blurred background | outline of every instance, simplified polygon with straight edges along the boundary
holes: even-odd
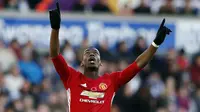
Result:
[[[80,66],[83,50],[89,46],[95,46],[100,50],[103,65],[100,69],[100,74],[122,70],[135,60],[151,43],[155,36],[160,23],[164,17],[167,19],[166,24],[173,32],[170,36],[167,36],[166,40],[150,63],[134,78],[117,92],[113,102],[112,112],[200,112],[200,17],[200,0],[59,0],[62,12],[62,25],[60,31],[61,52],[69,65],[82,72],[83,70]],[[55,0],[0,0],[0,112],[65,112],[67,107],[67,102],[66,91],[63,86],[58,75],[55,70],[49,56],[50,25],[48,16],[48,10],[55,8]]]

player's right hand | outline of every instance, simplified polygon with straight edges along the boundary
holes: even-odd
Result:
[[[165,20],[164,18],[157,32],[156,37],[154,40],[154,43],[159,46],[160,45],[162,44],[165,39],[166,35],[169,35],[172,31],[168,28],[165,26],[164,27],[165,21]]]
[[[60,28],[61,18],[60,14],[60,10],[58,0],[56,4],[56,9],[50,10],[49,12],[50,20],[51,28],[57,30]]]

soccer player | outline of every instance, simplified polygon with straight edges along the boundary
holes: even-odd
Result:
[[[121,86],[125,84],[129,81],[150,61],[160,45],[162,44],[167,34],[170,34],[171,30],[164,26],[165,20],[164,18],[159,28],[155,39],[147,50],[143,53],[131,64],[127,68],[122,71],[116,72],[109,74],[107,73],[103,75],[99,75],[98,72],[99,68],[101,65],[100,53],[96,48],[92,47],[89,48],[84,51],[83,58],[81,65],[84,69],[84,73],[83,74],[68,66],[62,55],[59,52],[59,32],[61,20],[60,13],[59,5],[57,1],[57,8],[53,10],[49,11],[50,15],[50,21],[52,29],[51,33],[50,44],[50,55],[52,58],[53,63],[65,87],[68,99],[68,106],[69,112],[110,112],[111,108],[112,100],[116,92]]]

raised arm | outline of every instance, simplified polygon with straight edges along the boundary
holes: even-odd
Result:
[[[166,35],[169,35],[172,31],[165,26],[164,27],[165,21],[165,20],[164,18],[158,30],[156,37],[150,47],[146,50],[136,59],[136,64],[137,62],[138,67],[143,68],[147,63],[148,65],[148,63],[152,58],[160,45],[162,44],[165,39]]]
[[[152,58],[157,50],[159,46],[160,45],[162,44],[167,34],[170,34],[171,30],[164,26],[165,20],[164,18],[161,24],[159,29],[158,30],[156,37],[151,46],[138,57],[135,62],[134,62],[125,69],[123,71],[114,73],[113,74],[114,79],[117,79],[115,80],[116,84],[116,88],[117,88],[131,80],[147,63],[148,65],[148,63]]]
[[[53,10],[49,11],[50,17],[51,28],[52,28],[50,40],[50,55],[51,57],[55,57],[59,55],[60,51],[59,38],[59,32],[61,20],[60,13],[59,3],[57,2],[56,4],[57,8]]]
[[[62,55],[60,54],[59,37],[59,32],[61,20],[60,14],[59,3],[57,2],[56,4],[57,8],[53,10],[49,11],[50,17],[51,28],[52,28],[50,40],[50,55],[52,59],[52,61],[56,70],[60,77],[66,89],[67,87],[68,89],[69,84],[69,80],[70,82],[72,75],[70,75],[75,73],[75,70],[73,68],[69,67]]]

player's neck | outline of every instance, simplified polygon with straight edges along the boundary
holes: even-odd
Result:
[[[92,79],[97,79],[99,77],[98,72],[99,71],[95,71],[85,70],[84,73],[85,76]]]

